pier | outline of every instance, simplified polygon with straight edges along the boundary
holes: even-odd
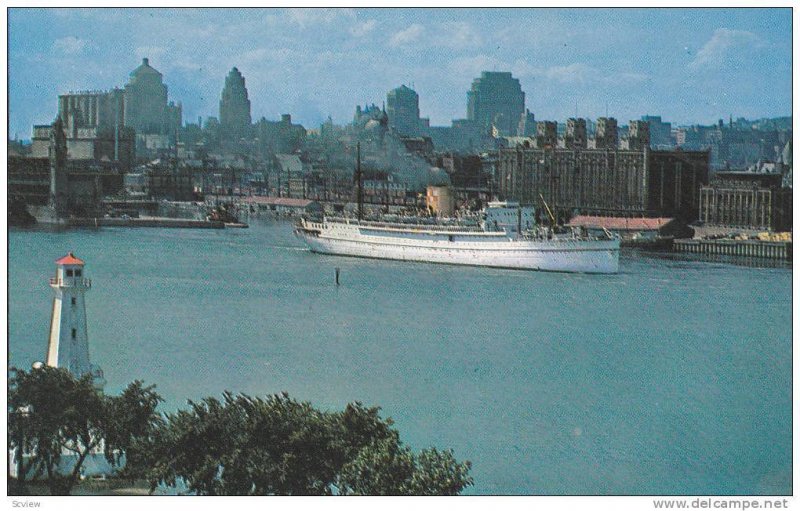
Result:
[[[673,251],[678,252],[705,255],[719,255],[792,261],[792,242],[763,241],[759,240],[738,240],[724,239],[710,240],[688,239],[675,239],[673,243]]]
[[[220,221],[213,221],[189,219],[182,219],[155,217],[149,217],[147,218],[71,218],[66,221],[67,225],[74,227],[156,227],[179,228],[220,229],[226,228],[225,223]]]

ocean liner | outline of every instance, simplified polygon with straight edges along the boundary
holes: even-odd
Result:
[[[557,234],[545,227],[519,232],[510,232],[506,229],[492,230],[493,222],[484,220],[481,226],[411,224],[403,222],[388,222],[368,221],[343,218],[326,218],[316,221],[302,218],[294,232],[316,253],[411,261],[533,270],[592,273],[617,273],[620,241],[607,233],[597,236],[573,230]],[[487,218],[492,218],[492,207],[485,211]]]
[[[359,148],[357,173],[358,185],[358,219],[324,217],[316,220],[301,218],[294,232],[316,253],[359,257],[531,270],[609,274],[618,272],[620,240],[606,231],[592,235],[582,230],[545,227],[535,225],[533,207],[522,208],[517,203],[499,202],[489,203],[483,212],[480,222],[425,223],[428,219],[418,218],[404,219],[398,218],[394,221],[363,221],[362,195]],[[545,203],[552,220],[551,225],[557,224]]]

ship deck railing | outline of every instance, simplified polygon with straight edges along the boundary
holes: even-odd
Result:
[[[581,233],[570,227],[570,232],[558,233],[547,232],[547,228],[524,231],[518,236],[514,233],[508,233],[504,230],[487,230],[478,225],[452,223],[448,224],[432,224],[417,222],[394,222],[367,220],[359,220],[347,217],[325,217],[324,221],[308,221],[309,228],[322,229],[327,222],[347,223],[353,225],[391,229],[404,229],[450,233],[455,229],[472,233],[481,233],[497,235],[505,235],[521,240],[544,241],[576,241],[580,240],[589,241],[606,241],[615,239],[614,235],[606,230],[605,236],[592,236],[587,233]]]
[[[486,231],[478,225],[474,225],[459,223],[454,223],[446,224],[440,223],[408,222],[400,220],[396,221],[386,221],[360,220],[343,217],[326,217],[324,222],[334,222],[345,223],[370,227],[401,228],[412,228],[446,232],[455,229],[471,232],[493,232],[491,231]]]

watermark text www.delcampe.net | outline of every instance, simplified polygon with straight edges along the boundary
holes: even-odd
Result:
[[[654,508],[659,509],[739,509],[743,510],[752,509],[788,509],[788,499],[759,499],[745,498],[731,499],[709,498],[697,498],[693,499],[657,499],[653,501]]]

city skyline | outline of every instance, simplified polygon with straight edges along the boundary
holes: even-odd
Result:
[[[539,119],[563,120],[574,116],[594,118],[607,114],[625,122],[651,113],[678,124],[709,123],[728,116],[753,118],[791,115],[791,11],[787,9],[261,9],[257,10],[173,9],[10,9],[9,20],[9,137],[30,138],[32,125],[52,122],[57,110],[57,96],[72,90],[121,88],[144,56],[163,74],[170,100],[182,102],[185,122],[196,122],[197,117],[219,116],[220,95],[231,67],[237,67],[247,81],[254,120],[264,117],[273,121],[286,112],[307,128],[316,128],[329,114],[338,125],[350,121],[356,104],[382,103],[388,91],[404,83],[418,92],[420,113],[438,127],[449,125],[452,119],[465,118],[469,85],[483,71],[510,71],[521,83],[526,105]],[[52,28],[45,37],[35,28],[45,23]]]

